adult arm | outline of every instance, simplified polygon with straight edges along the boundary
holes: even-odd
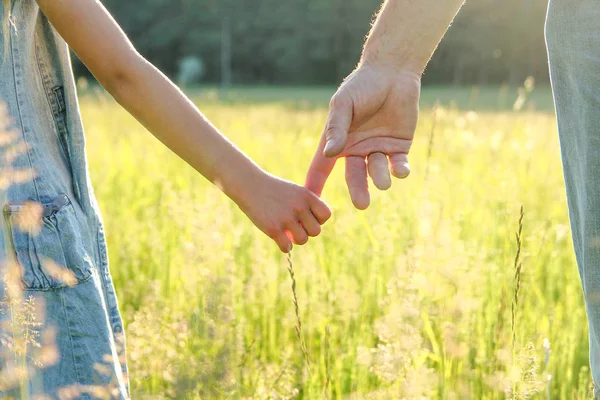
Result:
[[[366,209],[370,203],[367,175],[371,177],[376,187],[386,191],[391,185],[390,173],[399,178],[405,178],[410,172],[408,156],[417,124],[421,77],[430,58],[464,1],[460,0],[386,0],[383,5],[364,46],[362,58],[356,70],[349,75],[331,99],[329,116],[314,158],[307,175],[306,186],[317,194],[320,195],[337,159],[344,157],[346,162],[346,180],[353,203],[359,209]]]

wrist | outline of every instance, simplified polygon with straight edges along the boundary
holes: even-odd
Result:
[[[391,73],[410,72],[421,77],[428,62],[429,57],[420,57],[416,54],[411,53],[408,49],[384,49],[379,46],[366,44],[359,66],[367,66],[389,70]]]
[[[363,70],[369,70],[371,74],[375,74],[380,79],[385,79],[390,82],[397,81],[401,81],[405,82],[408,80],[415,82],[419,89],[421,84],[422,72],[418,70],[418,68],[411,67],[407,65],[398,65],[380,61],[381,60],[374,61],[362,59],[358,66],[356,71]]]
[[[251,207],[253,201],[256,197],[256,193],[262,191],[261,187],[263,183],[269,175],[254,163],[250,162],[250,165],[246,165],[233,172],[229,178],[224,177],[215,181],[215,185],[221,189],[229,198],[237,204],[240,209],[244,211]]]

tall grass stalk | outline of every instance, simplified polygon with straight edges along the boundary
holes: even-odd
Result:
[[[296,283],[295,274],[293,266],[291,251],[287,254],[288,270],[292,284],[291,286],[292,290],[293,301],[295,314],[296,318],[296,323],[295,328],[297,337],[301,347],[305,360],[307,369],[310,375],[311,367],[309,356],[304,338],[302,324],[299,309],[296,287]]]
[[[511,311],[512,344],[513,354],[514,355],[516,340],[516,325],[517,309],[519,301],[519,295],[521,283],[521,279],[522,263],[520,258],[521,256],[522,240],[521,236],[522,234],[524,211],[524,207],[521,206],[517,232],[516,235],[516,239],[517,249],[514,262],[514,293]]]
[[[512,349],[513,368],[517,363],[515,350],[516,346],[516,327],[517,309],[519,301],[519,295],[521,283],[521,275],[522,267],[521,256],[522,240],[521,238],[523,225],[524,209],[523,204],[520,210],[520,214],[516,236],[516,240],[517,248],[514,263],[514,291],[511,310]],[[517,381],[513,379],[511,398],[515,400],[517,385]]]

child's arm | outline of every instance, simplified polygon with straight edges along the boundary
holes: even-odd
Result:
[[[137,52],[118,25],[98,0],[37,0],[41,9],[56,29],[104,87],[113,95],[116,100],[161,141],[209,180],[219,186],[248,216],[256,226],[277,242],[283,252],[289,251],[292,246],[285,231],[290,232],[294,243],[304,244],[309,237],[320,234],[320,225],[326,222],[330,215],[329,209],[319,198],[300,186],[274,177],[263,171],[222,135],[201,113],[187,97],[159,71]]]

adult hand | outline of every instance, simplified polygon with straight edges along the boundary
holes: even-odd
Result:
[[[370,204],[367,173],[371,178],[376,187],[386,191],[391,185],[390,173],[397,178],[406,178],[410,172],[408,157],[418,119],[420,87],[420,75],[413,72],[395,70],[388,65],[363,64],[348,77],[331,100],[328,120],[306,178],[306,187],[320,196],[327,180],[337,160],[344,157],[346,162],[346,181],[354,207],[365,210]]]

